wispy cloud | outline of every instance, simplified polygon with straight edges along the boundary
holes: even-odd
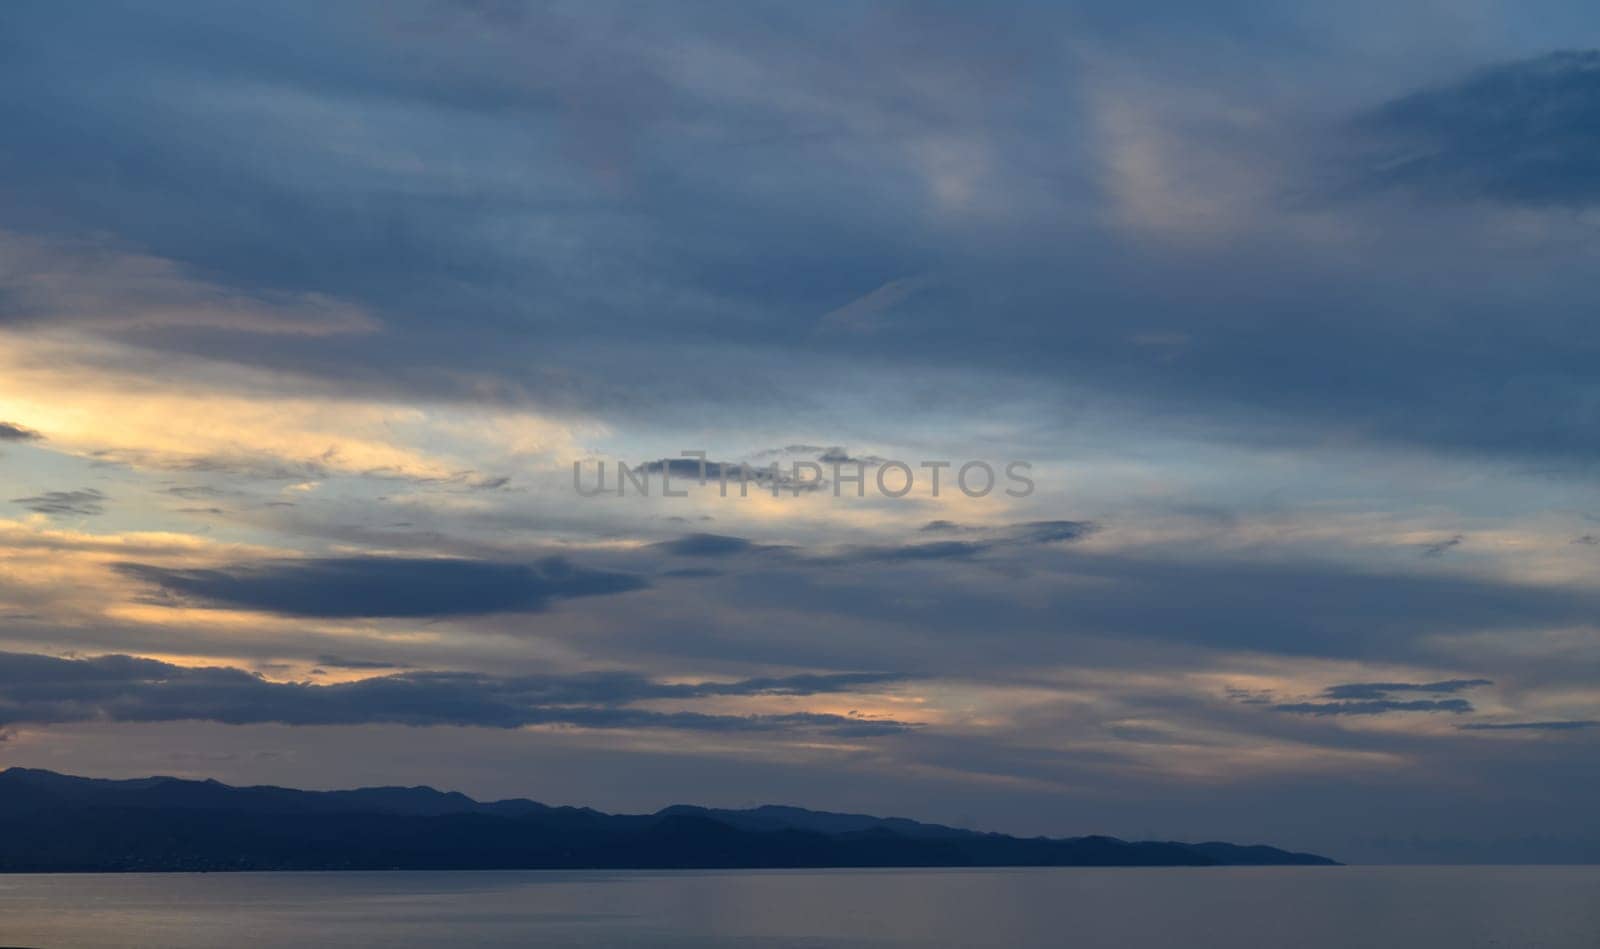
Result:
[[[98,490],[90,488],[66,491],[50,491],[39,495],[12,499],[12,503],[21,505],[32,512],[53,515],[94,516],[104,514],[107,496]]]
[[[1546,731],[1555,732],[1580,730],[1600,726],[1600,721],[1592,720],[1553,720],[1548,721],[1513,722],[1509,723],[1469,723],[1455,726],[1459,729],[1469,731]]]
[[[1465,699],[1445,699],[1441,700],[1380,700],[1316,703],[1288,703],[1273,705],[1276,711],[1319,716],[1378,715],[1394,712],[1446,712],[1460,714],[1474,711],[1474,706]]]
[[[1001,550],[1082,540],[1096,531],[1099,525],[1082,521],[1055,520],[1029,522],[985,528],[964,528],[949,522],[939,522],[935,532],[951,532],[964,534],[964,539],[919,542],[906,544],[865,546],[850,548],[831,556],[820,558],[825,563],[857,562],[906,563],[925,561],[964,560]]]

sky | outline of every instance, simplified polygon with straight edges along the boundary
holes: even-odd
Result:
[[[1600,325],[1593,320],[1600,217],[1600,10],[1581,2],[683,4],[457,2],[0,4],[0,763],[111,777],[165,774],[319,788],[411,783],[619,811],[786,802],[1027,834],[1266,842],[1359,862],[1600,861]],[[695,454],[760,471],[746,493],[699,481]],[[650,489],[615,488],[623,464]]]

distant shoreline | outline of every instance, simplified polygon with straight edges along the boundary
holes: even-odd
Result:
[[[166,777],[126,780],[84,778],[14,767],[0,773],[0,873],[236,873],[245,872],[814,870],[833,869],[1009,869],[1079,867],[1328,866],[1338,863],[1321,855],[1221,842],[1127,841],[1109,837],[1023,838],[912,821],[771,805],[740,811],[678,805],[647,815],[613,815],[586,808],[553,807],[522,799],[488,802],[425,787],[311,791],[272,787],[243,787]]]

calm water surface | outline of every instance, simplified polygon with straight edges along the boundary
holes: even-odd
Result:
[[[1041,869],[700,872],[533,872],[0,876],[0,945],[64,949],[83,947],[229,947],[509,947],[513,946],[822,947],[1189,947],[1406,947],[1410,949],[1600,947],[1600,868],[1366,868]]]

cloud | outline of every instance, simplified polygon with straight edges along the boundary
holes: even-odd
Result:
[[[953,541],[940,541],[925,543],[888,546],[871,546],[855,548],[835,558],[833,562],[882,562],[886,563],[969,559],[990,550],[992,545],[979,542]]]
[[[750,484],[793,491],[817,491],[825,484],[819,478],[808,476],[796,479],[793,469],[781,464],[764,465],[706,460],[704,474],[708,485],[721,485],[721,478],[726,478],[732,492],[737,490],[741,477]],[[662,459],[641,463],[635,470],[648,475],[666,472],[673,481],[673,490],[679,490],[691,483],[698,485],[702,470],[698,458]]]
[[[998,549],[1054,543],[1081,539],[1094,531],[1097,525],[1086,522],[1058,520],[1027,522],[996,527],[967,528],[947,522],[935,522],[921,530],[958,531],[975,535],[973,539],[940,541],[893,545],[875,545],[848,547],[836,552],[796,556],[792,562],[802,565],[829,566],[852,563],[897,563],[970,559]],[[706,533],[696,533],[653,545],[654,549],[680,556],[713,558],[760,552],[792,552],[791,547],[759,544],[746,538]]]
[[[757,459],[762,459],[788,455],[802,455],[813,456],[840,450],[835,447],[803,443],[792,443],[783,447],[767,449],[756,452],[749,457]]]
[[[282,293],[252,294],[198,280],[174,261],[89,242],[47,242],[0,230],[0,324],[41,322],[93,326],[121,331],[176,328],[221,330],[252,334],[287,334],[316,336],[373,332],[379,324],[360,308],[316,293]]]
[[[709,682],[680,687],[685,695],[806,695],[851,691],[859,687],[890,684],[904,680],[905,676],[892,673],[825,673],[821,674],[802,674],[779,677],[756,677],[728,683]]]
[[[1099,528],[1095,522],[1063,520],[1041,520],[1016,524],[1000,529],[997,544],[1045,544],[1078,540],[1088,536]]]
[[[875,455],[865,455],[859,456],[850,454],[844,447],[836,446],[823,449],[816,449],[816,460],[832,470],[833,466],[840,466],[841,473],[848,471],[853,474],[851,470],[842,468],[846,465],[861,466],[862,468],[879,466],[887,463],[891,460]]]
[[[106,495],[94,488],[68,491],[51,491],[35,496],[12,499],[12,503],[21,505],[33,512],[52,515],[96,516],[104,513],[104,502],[108,499]]]
[[[1273,703],[1271,690],[1254,690],[1230,686],[1225,689],[1225,693],[1228,697],[1241,704],[1252,705],[1268,705]]]
[[[723,576],[723,572],[715,569],[700,567],[690,567],[688,568],[678,568],[661,571],[660,576],[665,577],[683,579],[708,579]]]
[[[893,322],[893,313],[915,295],[933,285],[933,278],[927,274],[892,280],[822,315],[818,325],[821,330],[860,333],[868,333],[880,331]]]
[[[1583,287],[1531,271],[1506,280],[1511,254],[1454,244],[1462,235],[1429,225],[1470,279],[1416,279],[1433,240],[1360,241],[1388,223],[1338,201],[1318,221],[1284,221],[1282,207],[1241,209],[1241,244],[1201,248],[1195,257],[1108,241],[1103,162],[1162,220],[1212,198],[1220,134],[1229,175],[1256,181],[1261,165],[1296,162],[1306,116],[1348,109],[1349,91],[1309,81],[1233,84],[1199,44],[1149,72],[1109,130],[1095,119],[1098,88],[1120,89],[1117,44],[1066,10],[1034,10],[1002,28],[973,15],[879,8],[856,17],[818,9],[783,19],[635,14],[651,45],[609,29],[604,12],[541,10],[503,33],[440,11],[440,29],[414,30],[387,6],[371,16],[393,29],[347,32],[310,7],[279,19],[240,9],[229,20],[107,11],[93,36],[44,7],[7,12],[10,31],[38,38],[40,54],[0,63],[0,86],[50,90],[49,102],[3,103],[12,217],[73,234],[115,233],[114,249],[69,244],[139,291],[132,329],[110,317],[73,324],[87,334],[137,332],[139,367],[169,378],[201,365],[229,381],[236,366],[336,393],[408,403],[487,400],[654,422],[700,418],[713,405],[768,423],[827,400],[830,383],[882,378],[847,397],[880,425],[926,403],[919,379],[1036,395],[1042,420],[1083,414],[1118,429],[1133,416],[1198,423],[1240,437],[1319,442],[1324,435],[1536,455],[1585,456],[1587,337],[1548,326]],[[916,324],[918,333],[797,333],[862,293]],[[1459,311],[1451,298],[1517,285],[1516,316],[1472,312],[1499,344],[1461,323],[1395,316]],[[338,471],[401,468],[353,438],[390,420],[348,430]],[[148,83],[138,49],[150,37],[173,37],[172,83]],[[1191,342],[1158,364],[1128,339],[1130,324]],[[1082,60],[1040,48],[1069,21],[1080,43],[1112,47]],[[319,424],[303,438],[274,438],[273,458],[312,461],[306,442],[334,443]],[[1411,62],[1363,77],[1378,97],[1415,82]],[[330,306],[383,315],[383,332],[343,332]],[[293,60],[239,48],[244,34],[301,51]],[[796,38],[850,37],[825,63]],[[980,241],[951,189],[987,208]],[[33,268],[58,284],[84,270],[46,261]],[[295,426],[266,418],[250,426],[258,440]],[[988,402],[968,399],[944,411],[979,418]],[[1248,282],[1214,280],[1217,265],[1258,275]],[[237,432],[241,412],[227,413],[204,431]],[[404,470],[436,475],[439,459],[411,459]],[[116,109],[86,88],[125,89]],[[160,324],[172,296],[185,324]],[[554,145],[526,162],[528,136]],[[1039,174],[1038,154],[1056,155],[1057,173]],[[94,64],[86,83],[65,50]],[[204,135],[212,149],[184,148],[186,134]],[[884,280],[934,271],[937,283]],[[140,424],[139,441],[158,441],[159,426]],[[1174,317],[1168,294],[1193,301]],[[1351,237],[1328,254],[1328,233]]]
[[[680,556],[703,557],[725,557],[773,548],[755,543],[745,538],[707,533],[695,533],[655,545],[656,548],[668,553]]]
[[[887,546],[864,546],[852,548],[832,557],[820,558],[822,562],[875,562],[886,563],[972,559],[999,549],[1040,545],[1079,540],[1099,529],[1093,522],[1062,520],[1026,522],[991,528],[968,528],[946,521],[936,521],[924,526],[921,531],[977,533],[982,536],[964,540],[950,540]]]
[[[1505,723],[1469,723],[1456,726],[1459,730],[1472,731],[1565,731],[1580,730],[1592,727],[1600,726],[1600,721],[1592,720],[1556,720],[1554,721],[1540,721]]]
[[[1558,52],[1486,68],[1458,82],[1400,98],[1363,117],[1358,125],[1374,152],[1367,169],[1368,183],[1448,199],[1488,199],[1532,205],[1590,205],[1600,198],[1600,51]]]
[[[324,667],[351,670],[381,670],[410,668],[409,664],[382,660],[371,660],[345,657],[327,654],[323,654],[316,658],[317,665]]]
[[[1325,698],[1342,700],[1361,699],[1384,699],[1397,692],[1414,692],[1450,694],[1478,687],[1492,685],[1492,680],[1476,678],[1448,680],[1429,683],[1407,683],[1385,682],[1349,683],[1330,686],[1321,693]]]
[[[1459,714],[1473,711],[1474,707],[1467,700],[1457,698],[1397,699],[1395,694],[1424,693],[1436,695],[1450,695],[1470,689],[1493,684],[1490,679],[1449,679],[1430,683],[1380,682],[1348,683],[1331,686],[1322,691],[1321,696],[1332,701],[1275,704],[1271,707],[1276,711],[1317,716],[1378,715],[1393,712],[1446,712]],[[1238,692],[1232,696],[1242,702],[1247,700],[1246,692]],[[1248,704],[1264,704],[1258,700]]]
[[[586,728],[661,728],[708,732],[809,732],[846,737],[865,737],[905,731],[914,726],[895,720],[811,712],[742,715],[645,709],[633,705],[648,700],[770,695],[803,696],[834,693],[895,682],[898,677],[866,673],[757,678],[728,682],[666,683],[627,673],[597,673],[568,676],[493,676],[473,673],[412,671],[330,685],[271,681],[234,667],[187,667],[119,654],[78,660],[0,651],[0,724],[49,724],[100,720],[120,722],[210,721],[237,725],[269,723],[303,726],[350,725],[384,723],[418,726],[446,725],[515,728],[532,725],[567,725]]]
[[[266,611],[285,615],[324,617],[418,617],[542,611],[555,599],[618,594],[645,588],[648,582],[634,575],[579,567],[558,556],[531,565],[470,560],[373,557],[347,557],[249,563],[206,569],[176,569],[137,563],[119,563],[118,569],[129,576],[154,585],[172,597],[211,605]]]
[[[39,440],[43,438],[41,434],[29,428],[13,423],[0,421],[0,442],[17,442]]]
[[[1474,711],[1472,704],[1464,699],[1445,699],[1441,700],[1382,700],[1318,703],[1294,703],[1273,705],[1274,711],[1321,716],[1357,715],[1376,715],[1394,712],[1446,712],[1460,714]]]
[[[1422,555],[1428,557],[1439,557],[1449,550],[1464,543],[1465,538],[1459,534],[1447,539],[1423,546]]]
[[[227,496],[228,492],[212,486],[202,485],[175,485],[161,489],[161,493],[182,499],[191,501],[216,498]]]

